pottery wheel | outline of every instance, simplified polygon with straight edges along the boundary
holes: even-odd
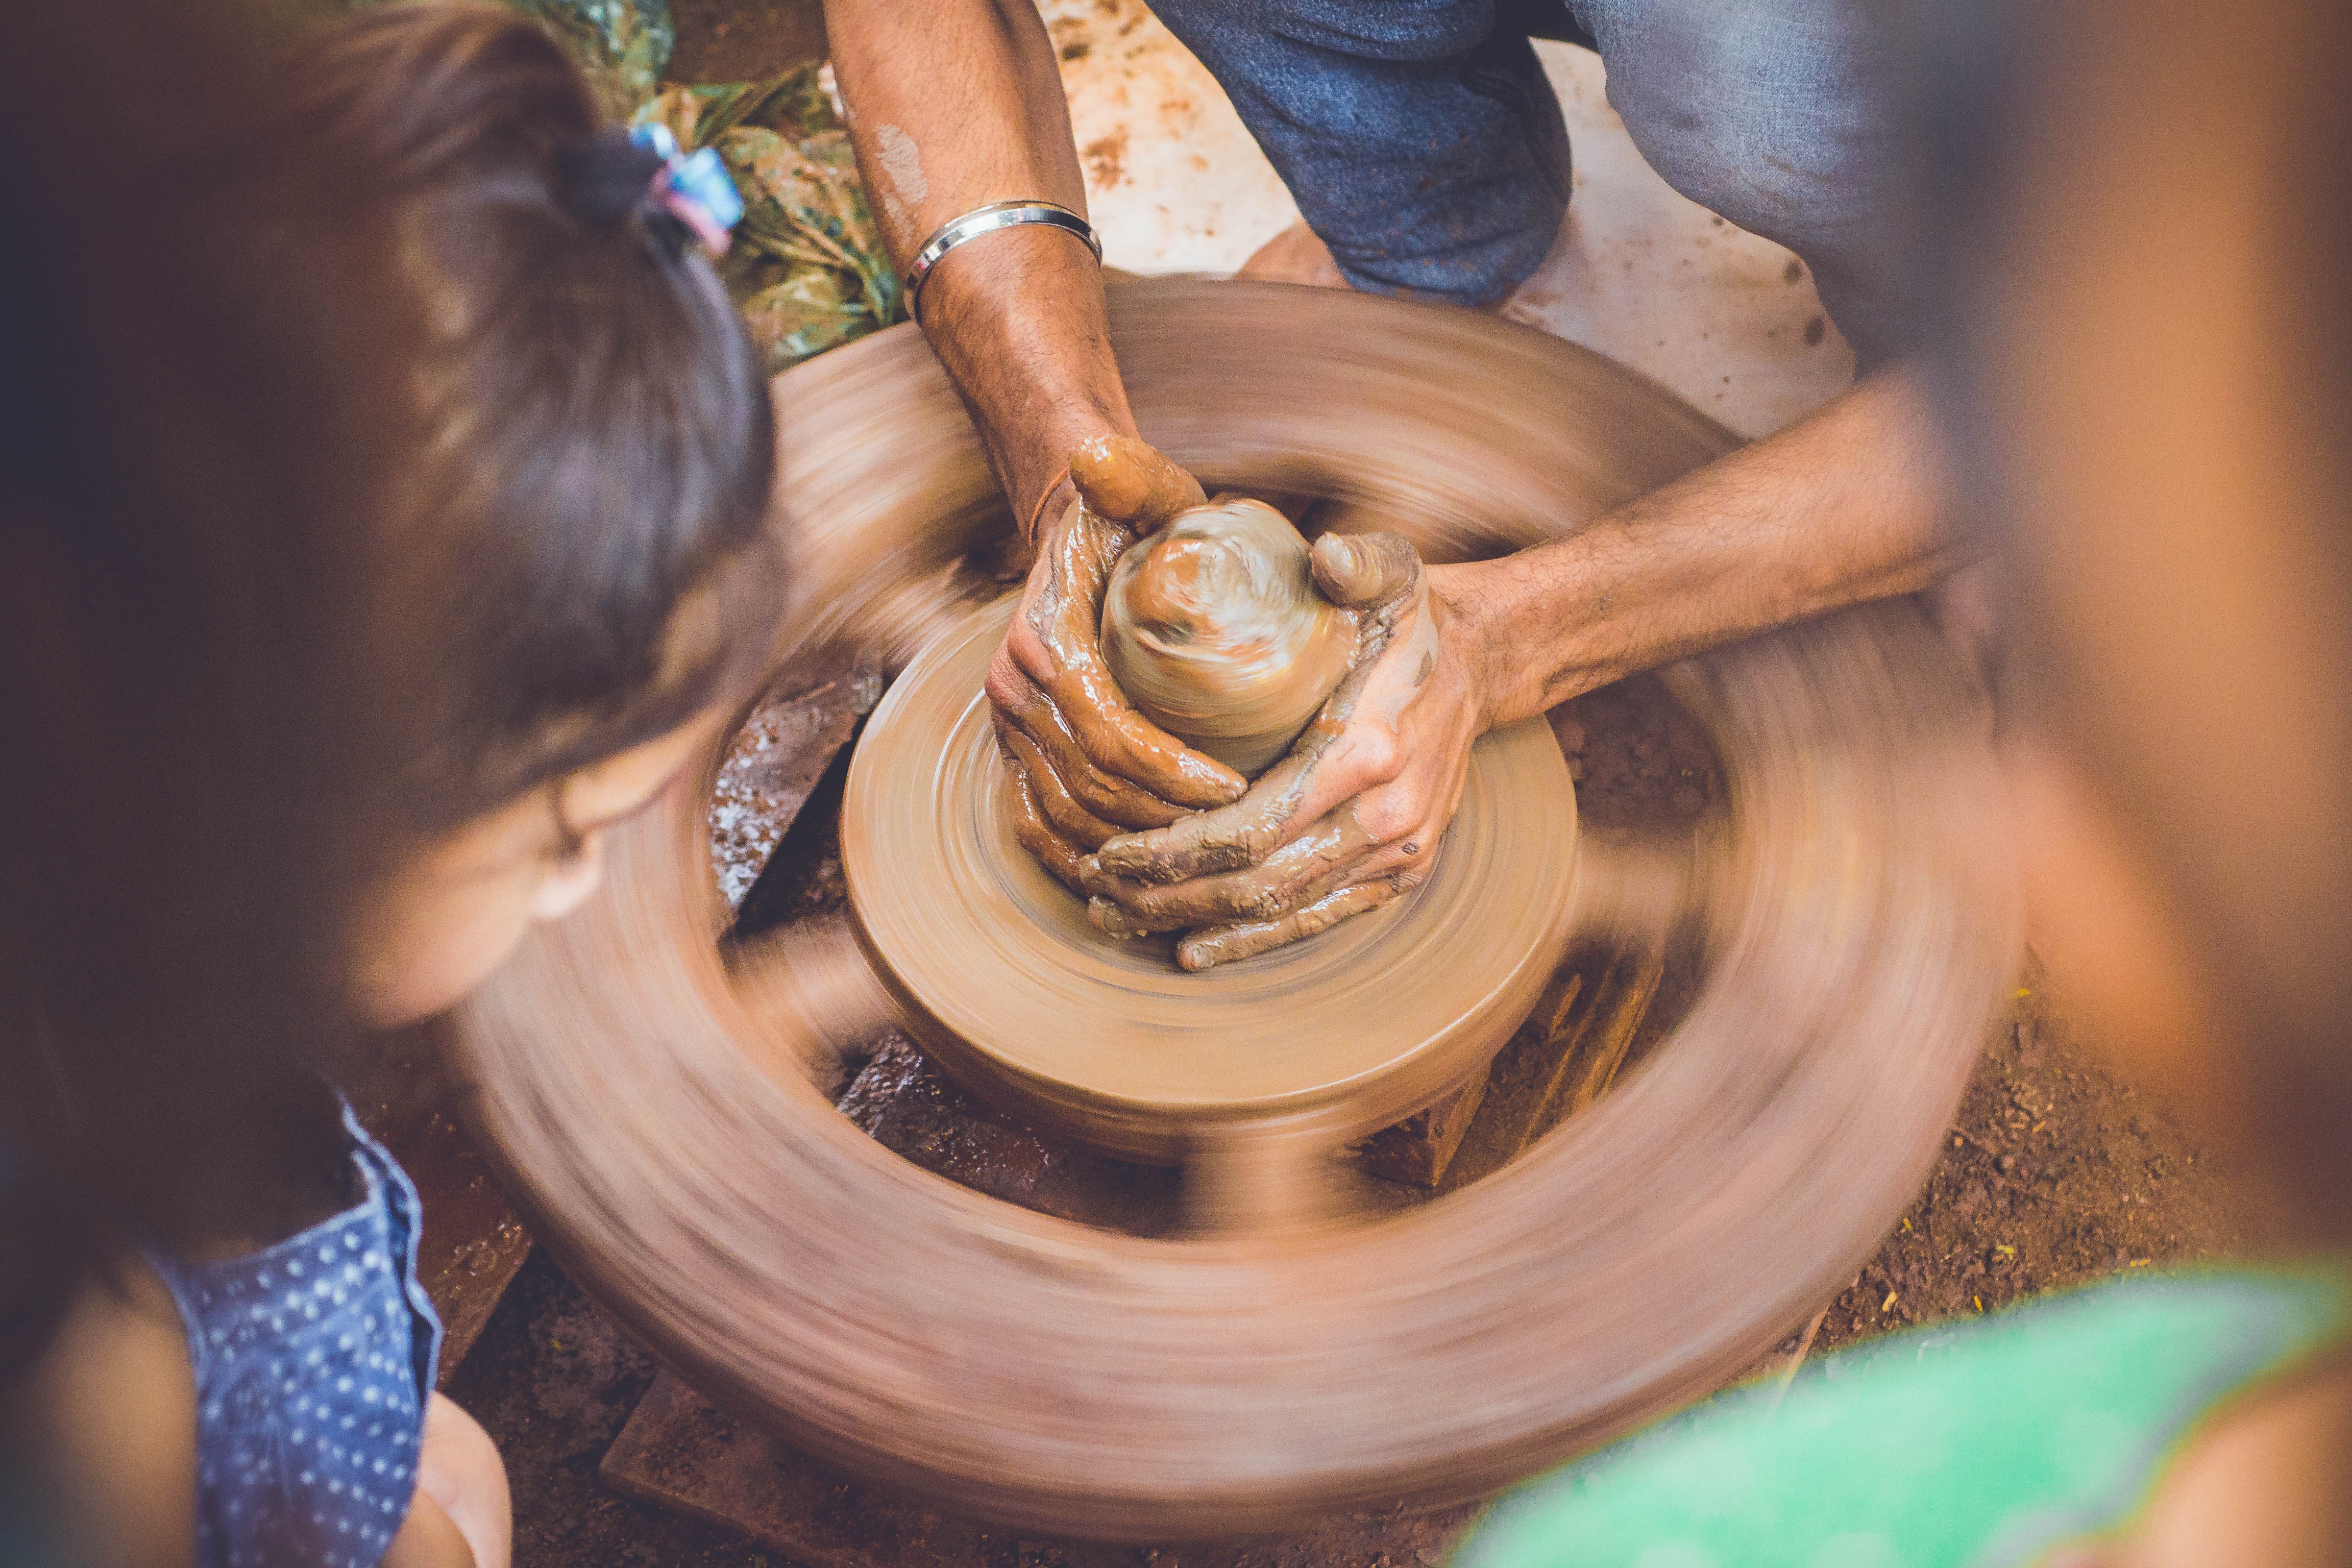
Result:
[[[941,635],[900,675],[866,728],[850,773],[841,822],[843,868],[861,933],[924,1048],[975,1087],[1069,1136],[1128,1158],[1171,1163],[1255,1122],[1340,1140],[1366,1135],[1427,1104],[1490,1058],[1532,1006],[1566,940],[1575,860],[1573,784],[1549,727],[1536,720],[1484,737],[1475,748],[1462,803],[1426,883],[1402,900],[1307,942],[1193,974],[1175,966],[1172,938],[1113,941],[1088,922],[1084,903],[1047,874],[1013,838],[1007,784],[980,686],[1013,609],[1007,596]]]
[[[848,931],[790,927],[724,952],[706,804],[718,759],[611,839],[605,888],[569,921],[540,931],[455,1021],[475,1127],[543,1245],[698,1390],[795,1444],[954,1510],[1058,1533],[1150,1541],[1255,1533],[1337,1510],[1476,1496],[1634,1427],[1734,1375],[1845,1286],[1925,1178],[2011,978],[2019,939],[1979,699],[1915,606],[1892,602],[1794,627],[1675,666],[1666,684],[1713,742],[1727,800],[1708,837],[1665,855],[1587,835],[1552,911],[1571,828],[1564,812],[1507,829],[1502,795],[1449,835],[1440,873],[1533,902],[1473,928],[1509,948],[1484,957],[1497,1020],[1517,1008],[1516,953],[1542,953],[1558,927],[1672,932],[1698,952],[1695,994],[1677,1025],[1622,1081],[1493,1174],[1401,1215],[1334,1216],[1315,1193],[1333,1138],[1454,1071],[1443,1022],[1486,1005],[1446,984],[1383,985],[1370,963],[1441,890],[1222,982],[1259,994],[1273,1037],[1315,1023],[1273,1000],[1282,977],[1365,962],[1364,1053],[1283,1078],[1276,1053],[1208,1046],[1219,1082],[1183,1082],[1185,1045],[1125,1053],[1026,1050],[1065,1008],[1008,996],[1025,917],[973,949],[922,934],[953,913],[939,860],[856,879],[877,964]],[[1591,353],[1481,314],[1328,290],[1174,280],[1113,288],[1111,330],[1142,435],[1215,488],[1326,497],[1330,526],[1396,528],[1434,562],[1507,552],[1571,529],[1723,452],[1729,437],[1667,393]],[[866,838],[849,858],[995,843],[974,769],[976,676],[946,670],[992,639],[983,617],[1023,565],[979,441],[922,340],[902,326],[824,355],[780,377],[778,536],[790,554],[790,629],[774,668],[846,650],[902,680],[856,770]],[[817,1087],[837,1052],[896,1021],[985,1088],[1115,1142],[1141,1136],[1183,1162],[1213,1230],[1150,1240],[1031,1213],[931,1175],[864,1136]],[[1106,986],[1183,988],[1202,978],[1097,953]],[[1545,863],[1522,881],[1475,873],[1490,852]]]

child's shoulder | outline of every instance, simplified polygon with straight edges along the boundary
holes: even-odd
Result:
[[[2352,1499],[2344,1484],[2343,1456],[2352,1453],[2352,1354],[2341,1353],[2218,1419],[2169,1468],[2127,1550],[2115,1559],[2134,1568],[2209,1568],[2226,1563],[2257,1563],[2272,1568],[2294,1564],[2341,1564],[2352,1542]]]
[[[6,1398],[10,1427],[42,1496],[56,1507],[49,1527],[67,1531],[93,1561],[163,1565],[193,1564],[196,1503],[196,1402],[194,1375],[182,1320],[164,1283],[144,1261],[126,1256],[83,1279],[47,1347]]]
[[[2105,1540],[2131,1526],[2180,1458],[2211,1432],[2229,1436],[2205,1468],[2221,1489],[2284,1448],[2261,1442],[2274,1422],[2236,1430],[2231,1422],[2315,1367],[2352,1357],[2352,1272],[2326,1261],[2306,1267],[2212,1269],[2113,1280],[1975,1318],[1938,1322],[1813,1359],[1791,1383],[1751,1382],[1554,1472],[1499,1502],[1455,1560],[1465,1568],[1511,1568],[1570,1560],[1597,1568],[1682,1553],[1693,1562],[2036,1563],[2061,1543]],[[2328,1419],[2335,1408],[2316,1400],[2306,1418]]]

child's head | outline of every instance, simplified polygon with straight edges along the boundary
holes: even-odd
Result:
[[[648,195],[657,160],[599,121],[586,82],[559,47],[512,12],[438,5],[387,8],[338,27],[291,61],[302,136],[330,139],[374,173],[350,209],[390,235],[417,334],[408,391],[415,462],[383,510],[372,633],[410,688],[392,725],[386,794],[395,850],[361,911],[356,1005],[374,1023],[416,1016],[456,1001],[496,966],[532,921],[563,914],[594,887],[600,829],[656,794],[762,667],[781,599],[763,521],[773,466],[772,410],[753,348],[700,247]]]

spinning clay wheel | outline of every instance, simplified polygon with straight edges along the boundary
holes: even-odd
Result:
[[[1402,900],[1305,942],[1192,974],[1176,968],[1171,938],[1113,941],[1089,923],[1085,907],[1014,841],[1006,783],[980,685],[1013,612],[1008,597],[941,637],[901,675],[868,724],[850,773],[842,818],[842,861],[858,925],[918,1040],[967,1081],[1073,1137],[1129,1158],[1173,1163],[1192,1153],[1209,1163],[1260,1134],[1326,1147],[1369,1134],[1430,1102],[1491,1058],[1528,1013],[1566,942],[1575,844],[1572,784],[1550,728],[1538,720],[1488,735],[1475,747],[1462,804],[1428,882]],[[1265,1213],[1265,1173],[1253,1167],[1216,1196]],[[935,889],[937,897],[895,897],[905,888]]]
[[[703,1393],[803,1447],[950,1508],[1037,1530],[1133,1540],[1235,1535],[1350,1508],[1475,1496],[1634,1426],[1733,1375],[1845,1285],[1925,1177],[2008,983],[2018,944],[2011,893],[1985,842],[1993,791],[1979,712],[1939,639],[1907,603],[1849,613],[1690,660],[1668,679],[1720,756],[1728,808],[1696,847],[1578,840],[1561,758],[1540,724],[1488,736],[1431,879],[1418,893],[1297,948],[1188,975],[1150,947],[1112,945],[1012,842],[978,687],[1015,574],[1003,506],[968,421],[919,337],[900,327],[781,377],[780,523],[794,600],[777,668],[846,648],[900,673],[854,758],[841,828],[859,931],[803,924],[724,948],[705,809],[712,769],[613,836],[605,889],[567,923],[541,931],[457,1020],[478,1131],[565,1268]],[[1432,562],[1501,553],[1565,531],[1721,453],[1728,438],[1669,395],[1589,353],[1479,314],[1283,286],[1165,282],[1113,289],[1112,332],[1144,437],[1216,489],[1328,498],[1319,521],[1404,531]],[[1692,947],[1701,979],[1680,1023],[1623,1083],[1486,1178],[1400,1215],[1349,1214],[1333,1150],[1446,1090],[1510,1034],[1572,930]],[[820,1089],[842,1052],[898,1026],[979,1091],[1101,1148],[1184,1165],[1192,1230],[1150,1240],[1029,1213],[920,1170],[862,1134]]]

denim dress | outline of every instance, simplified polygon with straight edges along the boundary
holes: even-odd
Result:
[[[404,1521],[415,1491],[425,1405],[434,1384],[442,1326],[415,1272],[421,1206],[414,1185],[387,1151],[362,1130],[346,1105],[343,1121],[364,1197],[356,1205],[268,1248],[220,1262],[190,1264],[152,1252],[147,1258],[172,1291],[186,1331],[197,1395],[197,1561],[202,1568],[259,1568],[295,1563],[330,1568],[374,1568]]]

